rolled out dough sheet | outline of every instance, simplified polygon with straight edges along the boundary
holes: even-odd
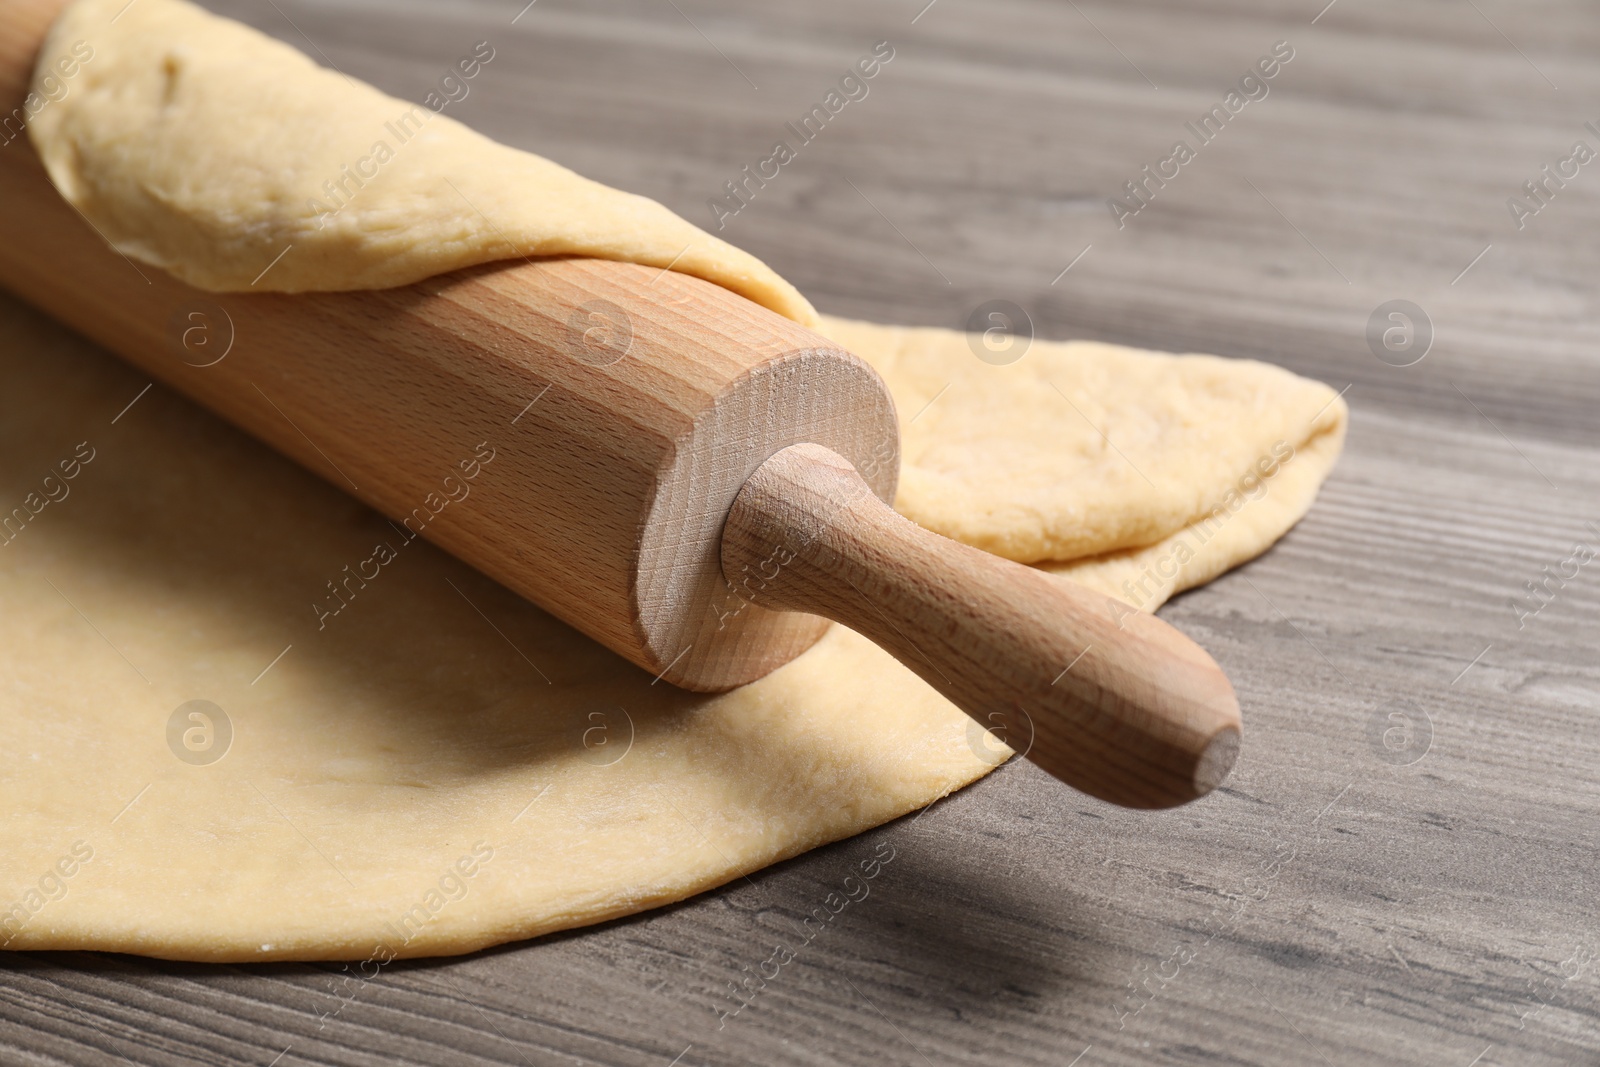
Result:
[[[398,539],[382,518],[182,400],[9,299],[0,298],[0,517],[10,515],[0,554],[0,943],[11,949],[101,949],[193,960],[377,959],[460,952],[664,905],[919,808],[983,775],[998,762],[993,741],[891,658],[841,626],[798,660],[752,686],[713,697],[672,690],[428,545],[408,545],[322,630],[309,606],[330,580]],[[1331,389],[1264,364],[1043,341],[1002,368],[975,359],[963,335],[823,319],[775,272],[647,201],[603,187],[435,115],[325,227],[305,203],[409,105],[320,69],[294,51],[178,0],[79,0],[59,21],[43,61],[91,42],[71,94],[41,111],[29,129],[59,188],[125,253],[213,290],[241,289],[288,243],[296,246],[257,286],[288,290],[392,285],[515,254],[578,252],[668,266],[717,281],[836,338],[879,368],[903,413],[927,409],[906,431],[901,511],[940,532],[1103,589],[1144,610],[1264,550],[1303,514],[1340,451],[1347,410]]]

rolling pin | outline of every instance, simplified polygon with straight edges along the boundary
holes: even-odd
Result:
[[[885,385],[863,361],[827,339],[712,283],[670,271],[592,258],[511,259],[380,292],[207,294],[116,252],[55,192],[25,135],[0,144],[0,285],[114,352],[665,681],[695,691],[720,691],[758,679],[807,650],[834,620],[870,638],[980,723],[1060,780],[1110,802],[1143,809],[1176,805],[1204,795],[1226,776],[1238,751],[1240,714],[1230,682],[1207,653],[1172,627],[1081,587],[925,531],[892,511],[900,458],[895,407]],[[23,0],[0,11],[0,89],[6,111],[22,102],[36,51],[61,0]],[[495,455],[464,505],[419,512],[459,465],[486,447]],[[212,332],[204,360],[182,340],[197,324]]]

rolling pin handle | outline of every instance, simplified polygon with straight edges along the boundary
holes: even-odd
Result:
[[[1168,807],[1202,797],[1225,778],[1239,750],[1240,714],[1233,688],[1211,657],[1171,625],[1076,584],[923,530],[878,499],[847,460],[818,444],[798,444],[775,453],[744,483],[730,510],[720,542],[723,573],[739,596],[772,609],[815,613],[847,626],[880,645],[973,718],[1055,777],[1093,796],[1136,809]]]

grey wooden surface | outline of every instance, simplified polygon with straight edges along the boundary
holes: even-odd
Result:
[[[217,0],[212,4],[394,93],[415,99],[479,39],[498,53],[453,113],[482,130],[709,223],[708,200],[879,39],[894,42],[893,63],[722,232],[794,280],[826,312],[957,327],[982,300],[1008,298],[1028,309],[1039,333],[1264,358],[1347,389],[1354,416],[1347,453],[1311,515],[1267,556],[1164,609],[1230,670],[1247,716],[1248,744],[1226,789],[1183,811],[1153,815],[1118,811],[1065,791],[1027,764],[1012,766],[928,811],[667,910],[467,958],[394,965],[337,1015],[337,967],[210,967],[88,953],[0,957],[0,1060],[6,1063],[471,1064],[1426,1064],[1442,1067],[1600,1063],[1600,723],[1600,562],[1586,567],[1523,627],[1511,604],[1578,542],[1600,543],[1595,299],[1600,163],[1583,169],[1519,232],[1505,202],[1600,120],[1600,11],[1580,0],[1409,2],[1269,0],[1151,0],[736,3],[711,0],[538,0],[514,20],[525,1]],[[718,1031],[719,995],[782,926],[820,900],[860,851],[882,839],[898,853],[868,905],[852,910],[738,1017]],[[1296,58],[1122,230],[1105,202],[1280,39]],[[1365,340],[1369,315],[1392,298],[1420,304],[1436,332],[1427,357],[1403,369],[1378,360]]]

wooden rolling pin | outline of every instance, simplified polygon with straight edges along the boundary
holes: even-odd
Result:
[[[392,290],[293,295],[203,293],[111,249],[53,189],[25,136],[0,145],[0,284],[384,512],[665,681],[713,692],[756,680],[805,651],[834,619],[873,640],[972,716],[1064,783],[1133,808],[1176,805],[1205,794],[1227,774],[1238,749],[1240,714],[1230,683],[1207,653],[1170,626],[1064,581],[924,531],[891,510],[899,463],[896,411],[884,384],[865,363],[828,340],[716,285],[682,274],[598,259],[565,258],[495,263]],[[7,111],[21,101],[36,51],[60,0],[21,0],[0,11],[0,86]],[[417,512],[483,446],[495,453],[463,506]],[[203,326],[212,349],[183,344],[193,326]]]

